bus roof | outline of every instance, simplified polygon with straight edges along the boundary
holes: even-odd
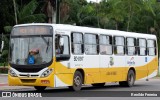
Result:
[[[28,24],[23,24],[15,25],[14,27],[22,26],[35,25],[44,25],[53,26],[54,28],[54,30],[70,31],[75,32],[90,33],[102,34],[113,35],[120,36],[129,37],[133,37],[138,38],[136,37],[143,38],[156,39],[156,36],[151,34],[138,33],[134,32],[130,32],[115,30],[103,29],[99,28],[85,27],[81,26],[77,26],[66,24],[57,24],[41,23],[32,23]]]

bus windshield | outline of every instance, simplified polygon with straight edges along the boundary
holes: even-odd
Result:
[[[10,48],[11,46],[10,50],[11,48],[10,55],[10,63],[14,64],[23,65],[31,65],[31,64],[35,65],[44,64],[50,62],[52,59],[52,36],[43,36],[39,35],[41,36],[24,37],[20,36],[21,37],[11,37],[11,43]]]

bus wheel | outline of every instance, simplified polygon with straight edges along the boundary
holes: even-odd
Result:
[[[76,71],[74,75],[73,82],[73,86],[69,86],[70,89],[76,91],[77,91],[81,90],[83,77],[82,78],[82,74],[78,71]]]
[[[96,84],[92,84],[92,86],[98,87],[102,87],[106,84],[104,83],[94,83]]]
[[[126,83],[126,86],[130,87],[134,85],[135,79],[135,74],[133,70],[129,70]]]
[[[125,86],[130,87],[134,85],[135,79],[135,74],[133,70],[129,70],[127,77],[127,81],[125,81],[119,82],[120,87],[121,86]]]
[[[45,90],[46,86],[34,86],[34,87],[37,91],[41,91]]]

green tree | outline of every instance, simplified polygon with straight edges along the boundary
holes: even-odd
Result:
[[[41,13],[35,13],[36,9],[38,6],[38,2],[35,0],[33,0],[31,1],[27,4],[23,6],[16,4],[17,6],[16,10],[17,12],[17,18],[18,24],[29,23],[31,23],[42,22],[42,23],[46,21],[46,17],[45,14]],[[11,29],[13,24],[9,25],[11,26],[5,26],[4,28],[5,32],[9,32],[10,34]],[[13,13],[13,15],[11,15],[15,17]]]
[[[45,15],[41,13],[35,14],[36,9],[38,6],[38,2],[35,0],[33,0],[26,5],[21,8],[20,6],[18,10],[17,8],[18,16],[18,22],[19,24],[24,23],[40,22],[45,22],[46,15],[45,17]]]
[[[108,8],[108,14],[107,15],[110,21],[110,23],[114,23],[115,28],[113,29],[117,29],[116,30],[120,28],[118,27],[120,23],[123,23],[126,15],[127,15],[127,13],[125,9],[122,4],[123,4],[123,1],[121,0],[109,0],[108,3],[109,7]]]
[[[0,63],[4,63],[4,65],[7,65],[8,60],[9,46],[9,40],[7,35],[3,35],[2,40],[3,42],[4,40],[4,47],[1,53],[1,55],[0,60],[1,58]]]
[[[13,4],[12,0],[0,0],[0,8],[1,6],[0,13],[0,20],[1,18],[0,25],[0,34],[3,33],[4,33],[4,27],[3,29],[4,26],[13,25],[14,23],[14,15],[13,17],[14,11],[12,10],[13,8],[12,2]]]
[[[18,24],[29,23],[44,22],[46,21],[46,17],[45,14],[44,14],[39,11],[38,12],[36,11],[39,4],[37,1],[38,0],[32,0],[28,3],[29,2],[25,2],[25,5],[22,5],[22,2],[21,5],[18,5],[18,3],[16,3],[17,7],[16,5],[17,9],[16,7],[17,14]],[[4,26],[4,30],[5,34],[3,38],[5,43],[4,45],[5,45],[3,50],[2,53],[3,62],[7,62],[9,47],[9,37],[7,37],[7,34],[10,34],[12,27],[15,23],[14,16],[15,18],[13,11],[12,14],[8,14],[8,12],[7,15],[9,15],[10,18],[8,18],[14,20],[14,22],[12,21],[9,22],[9,20],[7,24],[4,24],[7,26]],[[13,5],[13,2],[12,3]]]
[[[127,18],[126,23],[126,31],[130,31],[132,29],[130,29],[132,25],[131,26],[132,22],[135,22],[133,20],[133,16],[136,16],[141,9],[140,3],[142,2],[139,0],[121,0],[122,2],[121,3],[121,7],[123,7],[127,14],[126,20]]]

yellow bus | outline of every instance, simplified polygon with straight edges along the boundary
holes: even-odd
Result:
[[[109,30],[105,29],[76,26],[60,24],[50,24],[35,23],[31,24],[23,24],[14,26],[11,33],[10,40],[10,47],[9,66],[8,81],[10,86],[34,86],[36,90],[43,90],[47,87],[62,87],[66,86],[75,91],[81,90],[82,86],[88,84],[92,84],[92,86],[104,86],[108,82],[119,82],[119,86],[126,86],[130,87],[133,86],[136,80],[145,80],[153,77],[157,75],[158,71],[158,56],[157,39],[155,35],[137,33],[120,31],[116,30]]]

